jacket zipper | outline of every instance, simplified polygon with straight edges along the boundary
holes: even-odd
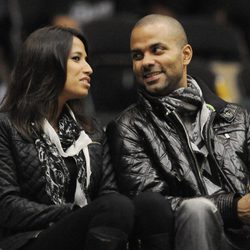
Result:
[[[221,176],[224,180],[228,186],[230,190],[234,193],[238,192],[235,189],[231,182],[220,167],[219,164],[214,155],[214,153],[212,149],[211,138],[211,132],[210,128],[212,127],[212,124],[214,120],[215,116],[215,112],[212,112],[208,125],[205,131],[206,132],[205,136],[206,140],[205,141],[207,146],[208,152],[211,158],[215,164],[215,165],[219,172]]]
[[[207,195],[208,193],[208,192],[204,183],[203,179],[201,175],[199,166],[197,160],[191,147],[191,145],[190,141],[189,136],[185,127],[183,123],[176,112],[174,111],[173,111],[169,114],[173,114],[173,117],[177,120],[184,132],[190,153],[191,153],[192,160],[194,164],[191,164],[191,168],[193,171],[197,181],[200,191],[202,195]]]

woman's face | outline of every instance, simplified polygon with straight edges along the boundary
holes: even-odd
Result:
[[[90,86],[90,76],[93,72],[92,69],[86,60],[87,56],[84,44],[79,38],[75,37],[73,39],[72,46],[67,62],[67,75],[65,83],[64,88],[59,97],[59,102],[64,103],[69,100],[74,99],[82,98],[87,96]]]

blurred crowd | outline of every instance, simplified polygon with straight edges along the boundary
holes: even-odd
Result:
[[[69,0],[0,0],[0,100],[4,92],[5,87],[9,80],[11,70],[21,43],[31,32],[40,27],[51,24],[61,24],[76,27],[83,30],[90,23],[97,20],[101,20],[115,16],[121,16],[129,18],[129,16],[135,16],[139,18],[147,14],[154,13],[158,13],[172,16],[179,19],[194,18],[206,18],[225,27],[232,27],[239,33],[244,45],[244,68],[248,65],[250,46],[250,0],[212,0],[208,1],[202,0],[198,1],[192,0]],[[237,91],[231,90],[238,98],[230,96],[226,91],[222,84],[217,86],[217,93],[229,101],[239,101],[240,97]],[[210,67],[215,74],[224,70],[225,66],[219,67],[217,62],[210,65]],[[235,66],[229,65],[225,71],[230,75],[233,71],[237,71],[238,64]],[[223,83],[221,76],[216,79]],[[247,93],[246,89],[242,91]]]

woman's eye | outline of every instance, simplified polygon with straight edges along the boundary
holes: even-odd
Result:
[[[73,60],[78,62],[79,60],[80,62],[80,57],[79,56],[76,56],[72,57]]]

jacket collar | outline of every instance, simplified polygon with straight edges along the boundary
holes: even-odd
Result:
[[[206,84],[200,79],[195,78],[198,83],[202,91],[205,102],[211,104],[215,109],[216,113],[227,121],[230,122],[233,120],[237,111],[237,106],[235,105],[233,105],[223,100],[210,90]]]
[[[237,106],[229,103],[225,101],[212,92],[204,81],[199,78],[195,77],[194,78],[198,84],[201,89],[203,97],[206,103],[211,104],[214,108],[216,113],[224,119],[229,122],[231,122],[234,118],[237,111]],[[146,105],[149,110],[155,109],[158,111],[163,108],[159,104],[159,98],[157,98],[157,96],[149,94],[144,88],[140,87],[139,88],[138,90],[139,94],[139,103],[141,98],[140,96],[141,96],[145,97],[142,99],[147,99],[146,103],[143,101],[144,105],[146,104]],[[153,104],[153,108],[148,102],[149,102]]]
[[[219,114],[225,107],[226,107],[228,103],[227,102],[223,100],[210,90],[206,83],[199,78],[193,78],[196,80],[202,91],[203,97],[206,103],[211,104],[215,109]]]

